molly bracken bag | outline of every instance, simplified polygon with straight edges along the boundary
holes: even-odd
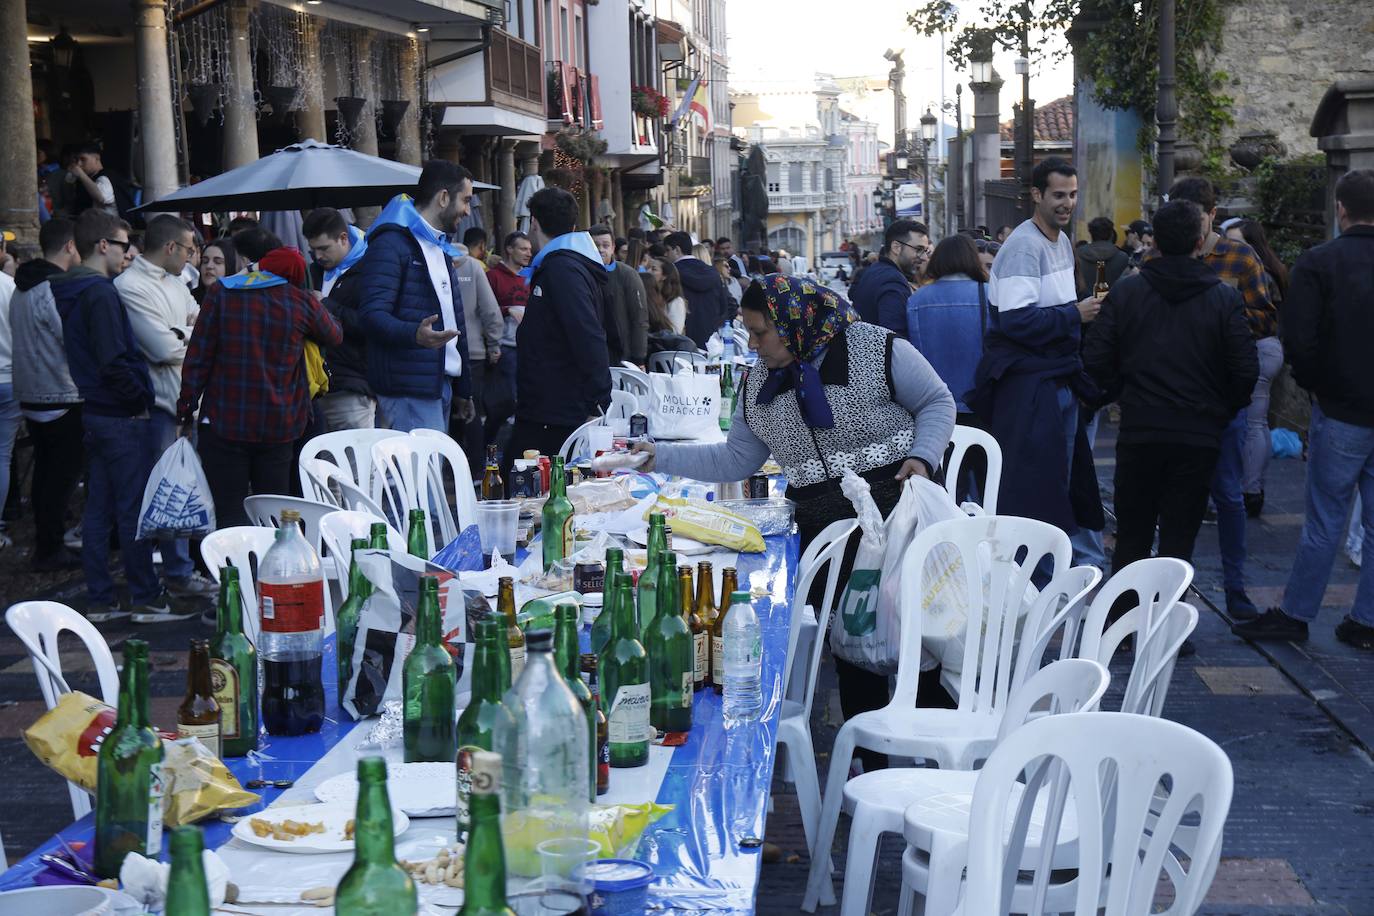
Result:
[[[188,438],[178,437],[156,463],[146,485],[136,533],[136,540],[172,537],[201,537],[216,529],[215,509],[206,478],[195,449]]]
[[[656,439],[720,439],[719,415],[721,407],[720,376],[694,372],[681,371],[673,374],[661,373],[649,373],[650,393],[644,408],[647,416],[649,435]]]

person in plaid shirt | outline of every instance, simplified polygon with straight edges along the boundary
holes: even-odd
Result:
[[[249,524],[242,502],[250,493],[285,494],[289,492],[294,442],[303,434],[310,416],[310,397],[303,349],[307,338],[326,349],[342,343],[342,327],[319,300],[303,289],[307,267],[297,248],[276,247],[261,258],[255,270],[221,280],[205,298],[185,356],[177,415],[185,436],[198,426],[198,450],[213,498],[219,527]],[[193,424],[198,405],[201,423]]]
[[[1179,180],[1170,188],[1169,200],[1190,200],[1203,209],[1206,238],[1200,256],[1222,281],[1241,292],[1246,320],[1256,341],[1277,335],[1277,310],[1270,297],[1262,263],[1249,245],[1226,238],[1213,230],[1216,213],[1216,191],[1209,179],[1191,177]],[[1243,454],[1246,432],[1246,409],[1242,409],[1224,431],[1211,495],[1217,511],[1217,523],[1228,615],[1234,620],[1251,620],[1259,615],[1258,609],[1245,592],[1246,518],[1243,490]]]

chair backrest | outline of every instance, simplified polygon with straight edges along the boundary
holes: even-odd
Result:
[[[470,470],[466,458],[455,443],[428,436],[407,436],[382,440],[373,445],[374,479],[374,501],[383,508],[385,517],[399,530],[408,530],[408,514],[411,509],[424,509],[430,557],[456,535],[459,523],[450,507],[443,483],[443,465],[448,464],[453,472],[461,516],[464,525],[476,522],[475,496],[472,492]],[[472,500],[470,508],[464,504],[465,493]]]
[[[302,461],[327,456],[358,486],[366,492],[371,492],[372,444],[388,437],[406,435],[402,432],[388,429],[364,428],[366,429],[339,430],[313,437],[304,446],[299,457]],[[308,488],[303,477],[302,482],[303,493]]]
[[[331,503],[296,497],[265,494],[255,494],[245,498],[243,504],[245,512],[254,525],[270,528],[280,527],[280,514],[286,510],[296,510],[300,515],[304,537],[320,555],[322,546],[320,535],[319,522],[325,516],[339,507]]]
[[[921,649],[921,620],[925,595],[941,592],[946,602],[967,601],[967,619],[963,661],[959,674],[958,705],[959,711],[992,715],[1004,707],[1017,671],[1018,634],[1033,571],[1045,556],[1052,559],[1051,577],[1068,568],[1073,551],[1067,535],[1056,526],[1030,519],[1006,516],[977,516],[943,520],[924,529],[912,541],[904,555],[900,590],[901,652],[892,704],[896,709],[915,706]]]
[[[1110,674],[1104,666],[1092,660],[1071,658],[1055,661],[1036,671],[1010,695],[998,731],[999,742],[1026,723],[1044,716],[1096,710],[1110,683]]]
[[[707,364],[707,357],[698,351],[675,350],[677,351],[662,351],[648,355],[647,364],[650,373],[660,373],[675,374],[678,370],[695,371],[703,371]]]
[[[1036,602],[1026,614],[1021,633],[1022,646],[1018,653],[1018,671],[1013,680],[1013,693],[1024,679],[1043,666],[1046,655],[1058,637],[1057,658],[1061,660],[1076,657],[1089,595],[1101,580],[1102,574],[1096,567],[1082,566],[1065,570],[1042,588]]]
[[[589,421],[578,427],[565,441],[560,450],[560,454],[564,457],[565,461],[569,462],[581,457],[592,457],[589,452],[588,431],[592,428],[603,424],[602,418],[597,418]]]
[[[609,419],[628,419],[642,408],[639,394],[626,390],[612,389],[611,394],[611,401],[605,416]]]
[[[312,498],[321,503],[333,503],[342,508],[373,513],[381,517],[384,513],[371,496],[353,481],[350,474],[327,459],[301,459],[300,468],[303,485],[303,492],[312,493]]]
[[[445,532],[445,541],[450,540],[468,526],[477,524],[477,498],[468,457],[459,444],[446,433],[426,428],[417,428],[411,431],[411,436],[431,441],[436,450],[430,461],[431,485],[440,493],[445,493],[444,473],[445,465],[452,476],[455,495],[454,514],[448,517],[457,528]]]
[[[46,708],[50,710],[56,706],[62,695],[72,691],[62,674],[62,663],[59,651],[59,635],[65,631],[75,634],[89,653],[99,684],[101,699],[109,706],[118,706],[119,681],[116,665],[107,642],[94,625],[78,612],[58,602],[38,600],[21,602],[11,606],[6,613],[6,621],[28,651]],[[91,811],[91,796],[76,783],[69,782],[68,787],[74,817],[79,820]]]
[[[853,519],[843,519],[830,524],[811,542],[798,565],[799,572],[790,604],[790,621],[786,661],[784,669],[783,697],[802,703],[803,721],[809,722],[812,699],[820,667],[822,650],[827,640],[830,617],[838,597],[839,573],[845,551],[858,523]],[[825,585],[820,605],[813,607],[817,624],[817,632],[813,645],[807,647],[808,655],[802,683],[792,684],[793,659],[798,649],[802,607],[807,604],[816,578],[823,573]]]
[[[1071,799],[1077,822],[1077,868],[1070,882],[1076,916],[1124,916],[1152,912],[1162,877],[1171,884],[1175,896],[1165,913],[1181,916],[1198,911],[1219,862],[1222,834],[1233,793],[1233,772],[1226,754],[1210,739],[1182,725],[1163,719],[1119,713],[1082,712],[1041,718],[1017,728],[998,744],[978,775],[969,824],[969,859],[962,912],[969,914],[1010,913],[1013,886],[1020,880],[1035,901],[1029,911],[1040,914],[1054,875],[1050,866],[1065,806],[1040,802],[1043,794]],[[1025,837],[1038,801],[1051,814],[1040,829],[1041,866],[1026,876]],[[1186,872],[1170,848],[1185,818],[1196,825],[1182,827],[1196,838]]]
[[[346,600],[348,593],[348,570],[351,558],[351,541],[358,538],[369,539],[372,524],[385,521],[384,517],[359,511],[339,510],[326,515],[320,522],[321,536],[331,554],[341,586],[341,597]],[[406,538],[387,522],[388,548],[394,551],[404,552],[406,548]]]
[[[650,393],[649,379],[646,373],[636,368],[623,366],[610,368],[613,388],[628,392],[640,398],[647,398]]]
[[[952,499],[957,499],[956,491],[964,463],[971,448],[981,448],[986,456],[987,473],[981,496],[981,505],[986,515],[996,515],[1002,468],[1002,452],[995,438],[989,433],[980,429],[963,425],[956,425],[951,436],[952,450],[947,461],[945,485]]]
[[[201,543],[202,557],[213,579],[218,583],[221,566],[234,565],[239,571],[240,588],[244,606],[243,621],[245,635],[256,645],[258,632],[259,614],[256,585],[258,565],[275,539],[275,528],[256,526],[238,526],[219,529],[206,536]]]

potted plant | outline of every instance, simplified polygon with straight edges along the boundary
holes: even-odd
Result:
[[[584,163],[590,163],[596,156],[604,154],[608,148],[608,144],[596,131],[570,127],[565,127],[556,133],[554,139],[557,146],[565,154]]]
[[[670,108],[670,103],[666,96],[650,86],[634,86],[632,90],[631,102],[634,113],[647,118],[663,118],[668,116]]]

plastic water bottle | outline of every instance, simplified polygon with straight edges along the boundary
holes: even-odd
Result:
[[[723,346],[723,352],[722,357],[724,362],[728,363],[732,361],[734,356],[734,331],[733,322],[727,321],[723,325],[719,331]]]
[[[758,716],[762,706],[761,683],[761,633],[759,620],[747,592],[737,591],[731,595],[731,604],[723,625],[724,673],[724,711],[727,718],[746,719]]]
[[[258,572],[260,627],[258,652],[262,662],[262,722],[270,735],[296,735],[318,732],[324,715],[324,693],[322,677],[324,578],[319,558],[298,527],[299,515],[295,510],[283,510],[274,543],[261,560]]]

